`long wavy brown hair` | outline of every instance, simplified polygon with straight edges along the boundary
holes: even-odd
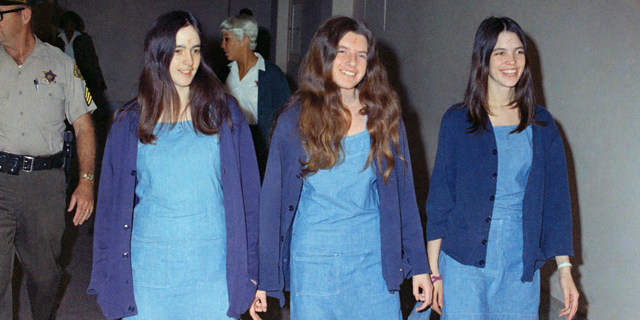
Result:
[[[519,109],[520,123],[512,132],[521,132],[526,129],[528,125],[532,123],[536,125],[544,126],[547,124],[534,119],[536,106],[533,82],[531,74],[528,45],[524,31],[515,21],[507,17],[490,17],[483,21],[477,29],[473,49],[470,75],[462,107],[467,107],[467,116],[470,126],[467,132],[480,134],[487,129],[488,113],[487,97],[490,59],[500,33],[504,31],[514,32],[523,44],[525,55],[525,66],[521,77],[515,87],[515,93],[511,104]]]
[[[172,11],[157,18],[146,36],[144,50],[144,67],[139,82],[139,87],[137,99],[139,116],[138,132],[140,141],[144,143],[153,143],[156,139],[154,129],[163,114],[172,119],[179,119],[179,97],[169,71],[169,66],[174,56],[176,36],[179,30],[187,26],[191,26],[195,29],[204,45],[204,39],[199,21],[190,13],[183,11]],[[223,120],[232,127],[230,112],[226,105],[226,98],[223,86],[206,62],[202,60],[190,86],[189,95],[189,106],[194,128],[197,132],[207,135],[212,135],[218,133]]]
[[[316,32],[301,65],[299,75],[299,89],[294,95],[290,103],[301,103],[299,126],[304,151],[309,159],[302,161],[304,175],[314,173],[322,169],[328,169],[343,161],[344,150],[340,141],[346,136],[351,124],[351,115],[347,107],[343,104],[339,87],[332,79],[332,66],[337,53],[338,43],[349,31],[365,37],[368,45],[368,52],[366,74],[356,87],[359,93],[359,100],[363,107],[359,112],[363,115],[367,115],[367,129],[371,138],[371,147],[366,164],[366,168],[375,161],[386,183],[395,163],[393,152],[397,153],[399,141],[399,124],[401,117],[401,108],[397,94],[388,83],[387,72],[379,60],[376,48],[376,40],[372,32],[363,22],[346,17],[334,17],[324,22]],[[397,156],[404,162],[402,155]]]

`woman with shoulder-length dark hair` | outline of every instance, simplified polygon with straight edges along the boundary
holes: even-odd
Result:
[[[255,312],[266,311],[266,294],[276,297],[283,301],[283,290],[291,290],[291,319],[402,319],[398,294],[399,286],[405,278],[413,277],[413,293],[417,299],[424,302],[420,309],[426,308],[431,300],[431,285],[422,232],[415,196],[407,142],[397,95],[389,85],[386,72],[378,58],[375,39],[372,33],[362,22],[346,17],[328,19],[317,31],[300,68],[299,89],[278,119],[274,131],[261,195],[260,222],[260,284],[252,312],[254,319],[260,319]]]
[[[234,99],[225,95],[222,85],[205,62],[201,61],[202,35],[200,24],[191,14],[183,11],[175,11],[160,16],[154,23],[145,40],[144,67],[140,80],[138,96],[118,112],[107,141],[102,168],[95,226],[93,271],[88,293],[98,294],[98,302],[108,320],[124,317],[139,319],[216,319],[237,318],[251,306],[258,277],[258,209],[259,175],[250,131]]]
[[[550,113],[535,103],[526,37],[520,26],[510,18],[490,17],[481,23],[476,34],[469,80],[463,103],[451,107],[442,118],[437,154],[427,202],[427,248],[434,286],[432,309],[442,314],[444,319],[537,319],[540,294],[540,268],[549,259],[555,258],[558,265],[560,282],[564,295],[565,308],[560,314],[572,318],[577,310],[579,295],[572,278],[569,256],[573,255],[570,199],[564,148],[559,132]]]

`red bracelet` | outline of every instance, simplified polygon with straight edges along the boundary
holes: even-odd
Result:
[[[443,276],[441,275],[437,276],[431,276],[432,283],[434,283],[438,281],[443,279]]]

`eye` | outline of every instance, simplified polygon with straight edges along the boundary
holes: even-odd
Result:
[[[200,48],[194,48],[193,51],[193,53],[198,54],[201,52]]]
[[[367,59],[367,54],[361,53],[363,54],[359,54],[358,57],[363,59]]]
[[[338,54],[346,54],[346,50],[343,49],[339,49],[341,50],[338,50]]]
[[[523,49],[520,49],[516,51],[516,54],[524,54],[525,53]]]
[[[175,49],[174,54],[178,55],[181,54],[182,54],[183,50],[181,49]]]
[[[504,52],[500,51],[496,52],[494,52],[495,57],[496,56],[500,56],[504,54]]]

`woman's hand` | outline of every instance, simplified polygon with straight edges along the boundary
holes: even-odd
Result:
[[[428,274],[419,274],[412,277],[413,288],[413,292],[414,296],[417,301],[423,301],[422,305],[415,310],[420,311],[427,309],[431,303],[432,293],[432,284]]]
[[[433,283],[433,293],[432,300],[431,309],[436,312],[440,315],[442,315],[443,297],[443,280],[439,280]],[[432,276],[439,276],[441,275],[432,274]]]
[[[579,293],[575,284],[572,277],[571,271],[571,267],[563,267],[558,270],[559,276],[559,280],[564,296],[564,304],[565,308],[560,312],[559,316],[567,316],[566,320],[571,320],[575,315],[577,311],[578,307]]]
[[[258,290],[257,290],[255,294],[255,297],[253,302],[249,310],[250,312],[250,316],[251,316],[253,320],[263,320],[258,316],[257,312],[266,312],[267,310],[267,298],[266,291]]]

